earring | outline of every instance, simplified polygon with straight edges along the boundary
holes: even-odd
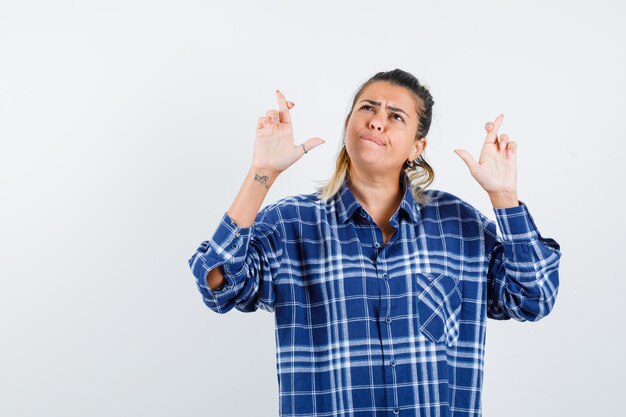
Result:
[[[407,159],[406,163],[408,167],[413,168],[415,165],[415,160],[409,161]]]

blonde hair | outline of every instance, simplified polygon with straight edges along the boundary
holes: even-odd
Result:
[[[346,117],[342,135],[342,144],[336,162],[335,171],[329,180],[317,188],[321,200],[327,201],[337,193],[345,181],[349,181],[351,162],[345,146],[345,136],[348,123],[356,102],[362,91],[373,82],[384,81],[407,88],[413,95],[418,105],[417,113],[419,121],[415,139],[419,140],[425,137],[428,132],[432,118],[432,108],[434,101],[427,88],[419,83],[414,76],[401,70],[397,69],[389,72],[380,72],[368,80],[359,88],[354,96],[350,112]],[[424,150],[410,166],[407,161],[403,166],[400,175],[404,172],[408,178],[414,199],[419,204],[427,204],[430,199],[424,194],[424,190],[434,181],[434,170],[424,158]]]

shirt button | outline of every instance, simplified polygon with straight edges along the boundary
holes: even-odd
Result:
[[[383,273],[382,276],[384,279],[388,279],[388,277],[389,277],[387,273]]]
[[[236,243],[234,243],[230,246],[234,249],[238,249],[239,245]]]
[[[395,360],[391,360],[390,363],[391,366],[394,367],[396,366],[396,362]]]
[[[393,413],[397,415],[399,414],[399,409],[398,407],[394,407],[393,409]]]
[[[228,285],[226,289],[229,290],[233,288],[233,286],[232,285]]]
[[[392,320],[390,317],[386,317],[385,322],[389,324],[390,322],[391,324]]]
[[[374,245],[375,248],[380,248],[380,246],[381,246],[379,242],[375,242]]]

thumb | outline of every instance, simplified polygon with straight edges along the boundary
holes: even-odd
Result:
[[[308,153],[311,149],[312,149],[320,145],[325,143],[325,141],[319,137],[315,137],[307,140],[303,144],[306,148]],[[304,154],[304,149],[301,144],[299,149],[302,149],[302,154]]]
[[[477,168],[478,164],[468,152],[462,149],[455,149],[454,151],[466,164],[470,170],[470,172],[474,171],[475,168]]]

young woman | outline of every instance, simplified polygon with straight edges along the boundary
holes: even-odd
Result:
[[[504,134],[497,135],[504,115],[486,124],[487,133],[478,163],[464,150],[455,150],[490,197],[501,234],[497,234],[495,223],[461,199],[447,192],[427,189],[435,174],[423,157],[434,103],[429,91],[411,74],[398,69],[376,74],[358,89],[344,126],[343,143],[332,179],[316,193],[289,197],[260,209],[267,192],[278,176],[301,157],[325,141],[317,137],[295,146],[290,115],[293,105],[277,90],[278,110],[269,110],[258,121],[253,161],[240,191],[210,240],[203,242],[188,261],[206,305],[215,312],[225,313],[234,308],[247,313],[261,308],[275,313],[280,416],[480,416],[486,318],[537,321],[551,312],[558,292],[559,245],[554,239],[542,238],[525,204],[516,197],[516,145]]]

